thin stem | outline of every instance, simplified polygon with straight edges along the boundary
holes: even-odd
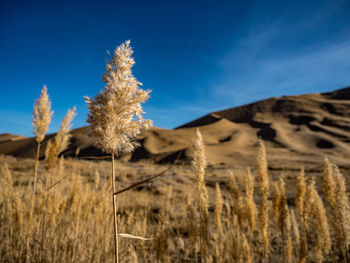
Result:
[[[42,229],[41,236],[41,258],[42,262],[44,258],[44,241],[46,233],[45,234],[46,228],[46,217],[48,202],[48,192],[46,191],[44,191],[44,204],[42,218],[42,226],[41,231]],[[51,171],[50,169],[47,173],[47,175],[45,185],[45,189],[48,188],[49,184],[49,180],[51,179]]]
[[[37,186],[37,177],[39,161],[40,146],[40,142],[38,142],[37,147],[36,160],[34,174],[34,181],[32,197],[31,206],[30,215],[30,219],[32,218],[33,214],[34,207],[35,195],[36,190]]]
[[[30,241],[29,236],[31,234],[32,220],[34,211],[35,197],[36,190],[37,184],[37,177],[39,161],[40,146],[40,142],[38,142],[37,145],[36,160],[34,172],[34,180],[32,198],[31,203],[31,207],[29,217],[29,221],[28,219],[29,224],[29,228],[30,230],[27,237],[26,248],[26,260],[28,263],[30,256],[30,252],[29,245]]]
[[[114,195],[118,195],[129,190],[146,183],[152,180],[157,177],[164,175],[170,168],[167,168],[167,169],[153,176],[143,180],[135,183],[131,185],[130,186],[120,190],[114,193]]]
[[[285,254],[285,250],[284,245],[285,247],[284,231],[284,227],[283,224],[281,229],[282,241],[282,252],[283,262],[286,262]]]
[[[349,259],[347,245],[345,245],[345,252],[344,250],[345,254],[345,259],[346,263],[349,263]]]
[[[118,226],[117,217],[117,209],[116,205],[117,201],[117,196],[113,194],[116,193],[115,171],[114,158],[114,153],[112,153],[112,189],[113,205],[114,223],[114,231],[115,249],[115,262],[118,263],[119,263],[119,255],[118,251],[119,247],[118,236],[118,229],[117,224]]]

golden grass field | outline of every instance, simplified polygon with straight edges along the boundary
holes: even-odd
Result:
[[[147,240],[132,239],[120,237],[120,262],[249,262],[298,262],[300,255],[300,247],[302,231],[295,203],[298,171],[270,171],[269,179],[270,191],[269,195],[268,232],[270,243],[268,259],[264,258],[264,245],[260,235],[258,214],[260,199],[258,194],[257,169],[252,169],[255,192],[254,196],[256,229],[251,233],[245,210],[247,174],[245,168],[234,170],[226,168],[207,167],[205,177],[206,188],[209,196],[208,247],[208,254],[205,259],[201,258],[200,234],[200,193],[196,190],[197,178],[191,166],[171,165],[161,165],[117,162],[116,169],[118,190],[126,187],[133,183],[171,167],[167,173],[151,182],[119,195],[118,200],[119,233],[126,233],[151,239]],[[38,189],[33,224],[28,226],[35,160],[2,156],[0,160],[1,169],[0,230],[1,239],[0,252],[1,262],[31,262],[113,262],[114,249],[113,234],[113,220],[110,173],[110,161],[89,161],[70,159],[65,160],[61,159],[58,167],[49,173],[39,164]],[[284,234],[284,244],[278,225],[274,220],[274,200],[275,193],[272,186],[283,175],[286,187],[286,201],[290,213],[294,214],[295,221],[291,223],[290,234],[292,241],[291,259],[286,259],[287,234]],[[346,262],[334,238],[337,234],[332,226],[333,219],[330,213],[330,207],[324,199],[331,234],[332,246],[328,255],[324,255],[324,262]],[[318,234],[317,222],[312,222],[308,237],[308,262],[315,262]],[[320,172],[306,172],[306,181],[314,177],[320,193],[324,197]],[[216,184],[221,187],[222,207],[218,207],[218,198],[216,194]],[[230,171],[234,174],[239,188],[233,187]],[[217,210],[220,210],[220,219],[222,230],[218,231]],[[28,238],[30,251],[25,250]],[[54,182],[60,182],[47,190]],[[245,241],[242,241],[243,232]]]

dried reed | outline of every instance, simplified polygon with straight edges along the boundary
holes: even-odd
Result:
[[[263,141],[259,138],[259,147],[257,161],[258,159],[258,172],[257,176],[258,186],[258,191],[260,198],[260,203],[258,215],[259,221],[259,228],[261,237],[263,241],[264,247],[264,251],[265,259],[269,258],[269,248],[270,240],[269,242],[268,223],[268,213],[270,205],[268,200],[269,194],[269,183],[267,166],[265,146]]]
[[[328,202],[329,202],[331,206],[334,206],[335,204],[335,198],[336,194],[335,189],[336,191],[336,186],[334,181],[333,172],[332,166],[330,162],[327,157],[324,158],[323,167],[323,175],[322,173],[323,187],[324,193]]]
[[[93,99],[85,97],[90,112],[87,122],[91,124],[90,131],[95,141],[95,145],[112,156],[112,175],[114,227],[115,253],[115,261],[119,263],[118,240],[117,203],[117,196],[113,194],[117,191],[116,185],[114,155],[123,152],[132,152],[137,144],[132,140],[143,130],[148,130],[153,123],[149,120],[144,120],[142,114],[144,113],[141,106],[142,103],[148,100],[150,91],[146,91],[139,88],[140,84],[132,74],[132,68],[135,62],[132,57],[133,51],[130,45],[130,41],[126,41],[117,48],[112,56],[111,61],[107,63],[106,72],[103,77],[103,81],[106,83],[104,90]]]
[[[215,221],[217,229],[220,238],[223,234],[222,219],[221,220],[222,212],[223,202],[221,192],[219,183],[216,183],[216,187],[215,204]]]
[[[200,231],[199,229],[201,252],[201,261],[207,261],[208,250],[209,246],[208,227],[209,214],[208,209],[209,203],[207,189],[205,183],[205,173],[206,163],[205,150],[201,133],[198,128],[196,132],[196,137],[193,143],[193,167],[197,180],[197,191],[198,189],[200,204],[199,202],[200,218]]]
[[[28,234],[29,236],[32,229],[32,222],[34,209],[35,199],[35,195],[37,187],[37,178],[39,162],[40,149],[40,145],[44,138],[49,128],[49,124],[50,124],[53,113],[51,110],[51,102],[48,95],[47,91],[47,87],[44,85],[39,98],[35,101],[33,113],[32,122],[34,129],[33,133],[36,135],[37,147],[36,155],[35,157],[36,159],[34,171],[34,180],[32,194],[31,205],[28,222]],[[28,235],[26,245],[27,255],[27,262],[30,258],[30,254],[29,243],[30,241]]]
[[[333,206],[330,207],[334,210],[333,214],[335,215],[334,220],[335,220],[334,225],[336,226],[335,230],[336,234],[335,233],[335,238],[338,244],[342,249],[343,256],[345,261],[349,263],[348,249],[350,241],[350,207],[348,195],[347,195],[345,179],[339,170],[337,166],[333,165],[332,166],[333,173],[335,185],[335,202]]]
[[[246,215],[248,222],[250,233],[252,235],[255,229],[255,225],[256,225],[255,221],[256,209],[256,205],[254,201],[254,180],[251,174],[250,168],[248,166],[247,170],[246,183],[246,199],[245,203],[246,211]]]
[[[315,182],[313,179],[308,186],[307,191],[310,192],[310,196],[312,208],[312,214],[313,218],[316,222],[316,229],[317,237],[315,251],[315,258],[316,262],[323,262],[323,254],[328,254],[331,248],[331,242],[329,230],[328,221],[322,200],[319,195],[315,187]]]
[[[273,185],[274,190],[273,205],[274,219],[277,225],[279,221],[279,215],[280,215],[279,211],[280,207],[280,203],[281,195],[279,185],[277,182],[274,182]]]
[[[235,174],[230,171],[230,182],[229,186],[232,194],[233,194],[233,200],[234,198],[233,207],[234,211],[237,217],[239,227],[240,227],[242,230],[244,226],[245,210],[246,210],[244,206],[242,194],[237,183],[236,176]]]
[[[298,177],[297,178],[297,184],[296,201],[296,207],[298,211],[299,217],[300,218],[302,218],[304,208],[303,203],[304,205],[305,190],[306,192],[305,174],[304,169],[301,169],[301,171]]]
[[[76,108],[74,107],[68,111],[66,115],[62,121],[60,126],[60,130],[57,133],[53,141],[49,141],[47,146],[45,156],[46,164],[45,168],[49,171],[56,167],[59,154],[65,150],[68,147],[70,138],[71,138],[71,134],[69,133],[71,128],[71,122],[76,114],[76,112],[75,114]]]
[[[37,174],[39,162],[40,144],[43,140],[49,128],[49,124],[50,124],[53,113],[51,110],[51,102],[48,95],[47,91],[47,87],[44,85],[39,98],[35,101],[32,120],[33,125],[34,129],[33,133],[36,135],[37,146],[35,167],[34,174],[34,181],[32,199],[31,203],[30,216],[30,222],[32,217],[34,207],[35,199],[35,195],[37,184]]]

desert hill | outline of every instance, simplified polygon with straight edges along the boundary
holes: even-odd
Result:
[[[19,135],[15,135],[7,133],[3,133],[1,134],[0,135],[0,143],[8,141],[13,141],[23,139],[26,137]]]
[[[325,155],[341,167],[350,169],[350,110],[350,87],[332,92],[291,96],[275,97],[238,107],[211,113],[172,130],[164,129],[155,127],[136,138],[141,146],[133,153],[119,157],[125,160],[132,161],[148,161],[157,163],[190,162],[191,158],[191,144],[197,128],[201,130],[206,146],[208,162],[212,165],[253,165],[255,161],[258,137],[262,138],[266,143],[269,162],[272,169],[297,168],[303,166],[310,169],[318,169]],[[88,127],[83,127],[72,131],[73,137],[69,149],[64,152],[65,156],[84,158],[95,156],[105,156],[102,152],[93,146],[93,140],[88,135]],[[30,158],[34,156],[35,148],[35,138],[29,138],[14,140],[1,140],[0,134],[0,154],[5,154]],[[43,158],[46,141],[54,135],[49,135],[45,140],[40,154]]]

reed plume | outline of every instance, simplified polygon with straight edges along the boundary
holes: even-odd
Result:
[[[220,188],[219,183],[216,183],[216,190],[215,207],[215,221],[218,233],[220,237],[222,236],[223,232],[221,215],[222,213],[223,202]]]
[[[44,85],[39,98],[35,101],[34,106],[32,121],[34,129],[33,133],[36,135],[36,141],[39,143],[43,141],[44,137],[47,132],[49,128],[49,124],[50,124],[53,113],[53,111],[51,111],[51,102],[48,95],[47,91],[47,87]]]
[[[302,233],[300,239],[299,248],[299,252],[298,263],[303,263],[307,262],[308,253],[308,249],[307,236],[306,231],[302,231]]]
[[[256,223],[255,222],[256,209],[256,205],[254,201],[254,183],[253,178],[251,174],[250,168],[247,168],[246,185],[246,205],[245,203],[246,209],[246,215],[248,222],[250,233],[251,235],[254,232]]]
[[[207,189],[205,183],[205,171],[206,165],[205,148],[203,142],[202,136],[198,128],[196,132],[196,137],[193,143],[193,167],[195,174],[197,178],[197,189],[199,193],[200,205],[200,229],[199,233],[200,237],[201,253],[201,261],[207,261],[208,247],[209,247],[208,226],[209,214],[208,209],[209,203]]]
[[[230,171],[230,174],[231,178],[229,187],[233,195],[234,202],[233,205],[234,211],[237,217],[239,227],[240,227],[242,231],[243,227],[245,213],[245,209],[241,192],[237,183],[236,176],[235,174]]]
[[[279,219],[279,215],[280,203],[281,195],[279,186],[277,182],[274,182],[273,185],[274,190],[273,205],[274,219],[277,224],[278,224]]]
[[[287,219],[288,219],[289,215],[288,207],[287,202],[286,194],[285,183],[283,178],[280,178],[280,182],[279,186],[280,192],[279,204],[278,215],[278,223],[280,230],[282,234],[282,238],[283,238],[286,225],[287,224],[289,223]]]
[[[311,207],[310,192],[306,192],[307,186],[305,180],[305,173],[303,168],[302,168],[298,177],[297,178],[296,200],[295,201],[298,214],[300,221],[300,232],[299,228],[295,228],[295,233],[299,234],[299,247],[298,258],[299,256],[298,262],[303,263],[307,261],[308,253],[308,240],[309,220],[311,211]]]
[[[346,190],[345,180],[343,176],[340,172],[337,166],[333,164],[325,157],[323,168],[323,189],[327,200],[330,205],[330,210],[332,217],[332,225],[335,231],[334,237],[337,243],[337,245],[342,251],[343,256],[346,261],[349,261],[348,256],[348,246],[350,242],[350,208],[349,201]]]
[[[56,167],[59,154],[65,150],[68,147],[70,138],[71,138],[71,134],[69,133],[71,128],[71,122],[76,114],[75,112],[76,110],[75,106],[71,109],[69,109],[66,115],[62,121],[60,127],[60,129],[53,140],[53,141],[50,140],[47,145],[45,156],[46,160],[46,170],[50,170]]]
[[[290,263],[292,262],[293,254],[293,245],[292,238],[290,234],[291,233],[288,233],[286,245],[285,252],[286,250],[285,255],[286,253],[284,262],[286,263]]]
[[[295,215],[294,210],[290,210],[290,214],[291,224],[292,228],[295,241],[297,245],[300,243],[300,234],[298,222],[296,219]]]
[[[316,181],[312,180],[309,185],[307,191],[311,192],[310,193],[312,209],[312,214],[313,218],[316,222],[316,228],[317,238],[315,250],[315,258],[316,262],[323,262],[323,254],[328,254],[331,248],[331,242],[327,217],[322,200],[319,195],[315,187],[315,182]]]
[[[146,91],[139,88],[142,84],[136,80],[132,73],[132,68],[135,62],[132,56],[133,52],[129,40],[117,47],[110,61],[106,64],[106,72],[103,77],[105,84],[104,90],[97,95],[94,100],[88,97],[85,97],[88,107],[90,111],[87,122],[90,123],[90,132],[94,139],[96,146],[105,152],[111,154],[112,160],[113,211],[114,219],[115,261],[119,263],[118,246],[118,232],[117,228],[116,205],[117,201],[116,192],[114,161],[115,154],[133,151],[137,144],[133,141],[138,134],[143,130],[149,129],[152,125],[152,121],[143,119],[144,112],[140,104],[148,100],[150,91]]]
[[[291,226],[288,207],[287,202],[285,184],[283,177],[279,179],[280,181],[278,186],[277,183],[274,184],[275,188],[274,206],[274,210],[275,220],[278,226],[281,233],[282,241],[282,250],[283,258],[285,262],[291,261],[288,249],[291,249],[290,245],[291,239]],[[285,236],[287,233],[287,242],[285,246]]]
[[[345,177],[341,174],[337,166],[333,165],[332,168],[334,177],[335,185],[335,193],[336,191],[335,199],[335,203],[333,208],[334,210],[335,218],[334,216],[336,228],[335,229],[336,233],[335,237],[338,244],[342,249],[345,259],[349,262],[348,249],[350,241],[350,207],[349,200],[346,189]]]
[[[33,192],[32,197],[30,215],[30,221],[32,217],[34,207],[36,187],[37,187],[37,174],[39,162],[40,145],[44,138],[49,128],[49,124],[50,124],[53,113],[51,110],[51,102],[48,95],[47,91],[47,87],[44,85],[39,98],[35,101],[33,113],[32,122],[34,129],[33,133],[36,135],[37,146],[36,157],[34,176]]]
[[[305,178],[305,174],[304,169],[301,169],[301,171],[297,179],[297,186],[296,201],[296,205],[300,219],[302,217],[304,206],[304,200],[306,188]]]
[[[241,233],[241,241],[242,251],[241,251],[243,262],[248,263],[252,263],[253,261],[251,253],[250,245],[249,244],[244,233]]]
[[[198,232],[196,216],[196,211],[194,207],[193,200],[191,194],[187,197],[187,207],[187,232],[188,230],[190,240],[193,245],[195,250],[195,254],[197,254],[198,249],[199,251],[198,240]]]
[[[263,240],[265,257],[267,259],[269,255],[269,243],[270,245],[268,230],[268,219],[269,203],[268,199],[269,195],[269,184],[267,166],[265,146],[263,140],[259,139],[258,161],[258,172],[257,176],[258,186],[258,191],[260,198],[260,203],[258,215],[259,220],[259,224],[260,234]]]
[[[96,146],[105,152],[111,154],[115,154],[129,152],[133,151],[137,144],[132,140],[143,130],[149,129],[152,125],[152,121],[143,119],[144,112],[140,104],[148,100],[150,91],[146,91],[139,88],[142,84],[132,75],[132,68],[135,62],[132,56],[133,51],[130,45],[130,41],[126,41],[117,48],[114,53],[110,62],[107,63],[106,72],[103,77],[103,81],[106,83],[104,90],[97,95],[94,100],[88,97],[85,97],[88,107],[90,111],[87,122],[90,123],[90,132],[94,139]]]
[[[51,102],[48,95],[47,91],[47,87],[44,85],[39,98],[35,101],[33,113],[32,122],[34,129],[33,133],[36,135],[37,146],[36,153],[36,159],[34,171],[34,180],[32,194],[31,205],[28,222],[29,227],[28,230],[30,236],[33,214],[34,210],[35,198],[35,194],[37,187],[37,177],[38,171],[40,150],[40,146],[49,128],[49,124],[50,124],[53,113],[51,110]],[[27,237],[26,249],[27,251],[27,261],[30,257],[29,244],[29,237]]]
[[[332,165],[331,164],[327,157],[324,158],[323,167],[323,172],[322,177],[323,187],[324,193],[328,202],[329,202],[331,206],[334,206],[335,204],[335,198],[336,194],[335,190],[336,186],[334,180]]]

